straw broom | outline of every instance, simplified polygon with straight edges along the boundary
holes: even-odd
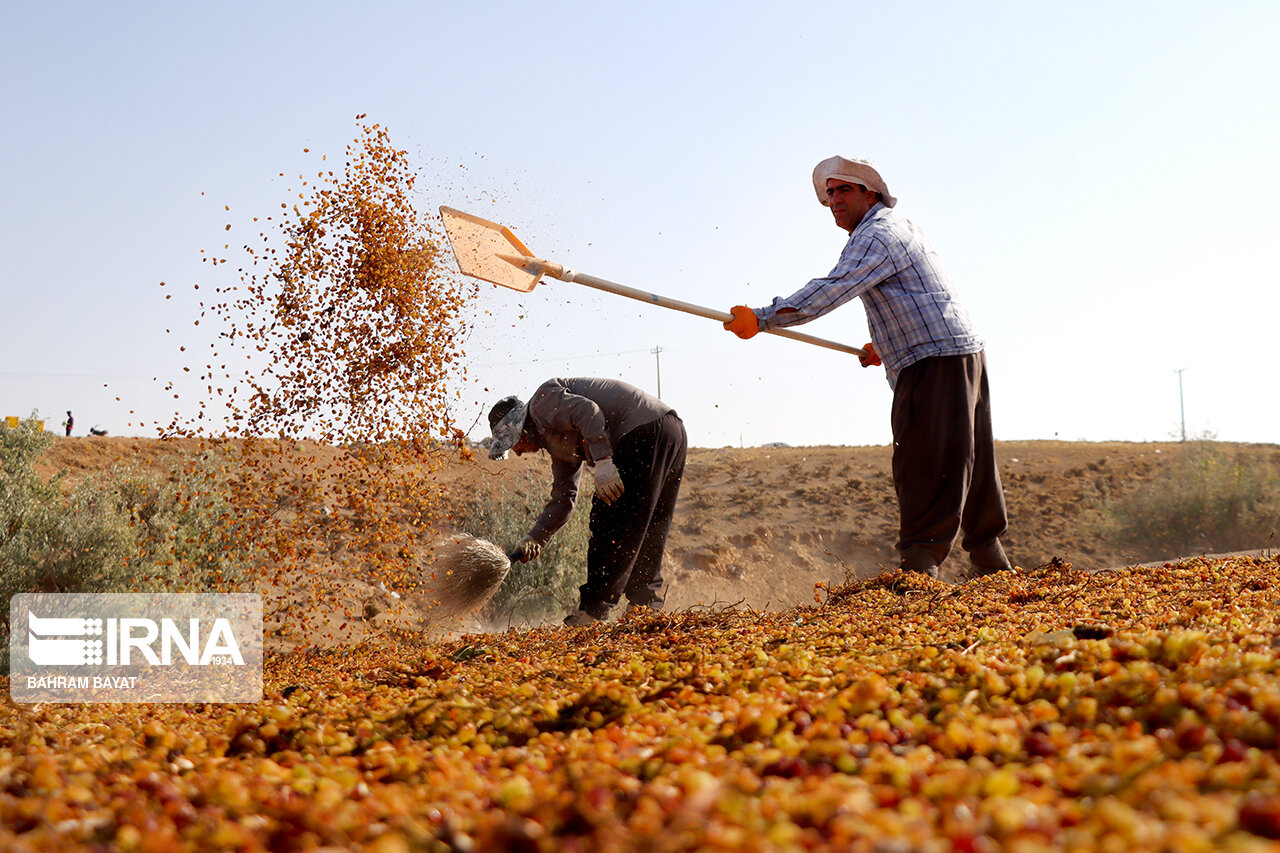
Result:
[[[511,568],[511,561],[504,551],[492,543],[468,534],[456,534],[436,544],[432,564],[424,574],[424,588],[422,592],[427,601],[431,621],[438,624],[478,611],[498,589]]]

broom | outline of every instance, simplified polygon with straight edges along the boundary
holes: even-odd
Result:
[[[423,572],[426,577],[435,576],[425,583],[423,594],[429,601],[431,620],[438,624],[478,611],[498,589],[510,570],[514,554],[508,554],[492,543],[468,534],[456,534],[438,543],[435,548],[435,557],[430,572]]]

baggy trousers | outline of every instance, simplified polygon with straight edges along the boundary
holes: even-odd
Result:
[[[1007,511],[994,453],[988,385],[984,352],[970,355],[926,358],[903,369],[897,378],[892,407],[893,454],[892,473],[900,510],[899,548],[904,567],[918,569],[928,564],[940,565],[946,558],[959,531],[963,531],[962,547],[969,552],[988,546],[1007,531]]]
[[[612,458],[624,485],[623,495],[611,504],[593,498],[589,521],[590,535],[587,558],[587,582],[580,587],[581,609],[602,619],[624,594],[632,604],[660,608],[663,600],[661,565],[666,541],[685,465],[688,441],[682,421],[673,411],[653,421],[635,428],[619,439]]]

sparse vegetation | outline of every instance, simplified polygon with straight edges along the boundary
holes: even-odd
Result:
[[[22,421],[17,429],[0,428],[0,595],[6,603],[13,594],[24,592],[79,592],[119,590],[127,585],[128,575],[125,567],[136,541],[126,518],[120,516],[102,493],[80,488],[69,498],[63,495],[60,474],[46,480],[37,474],[34,465],[54,438],[40,428],[33,417]],[[8,606],[4,607],[4,618],[7,626]]]
[[[194,465],[180,468],[175,464],[164,474],[133,465],[116,467],[100,486],[88,482],[80,489],[105,502],[133,529],[136,549],[129,559],[130,577],[167,591],[193,591],[235,588],[250,554],[231,552],[217,547],[217,532],[235,524],[225,499],[216,485],[208,457],[201,457]]]
[[[1202,438],[1178,447],[1163,468],[1149,481],[1123,497],[1106,496],[1100,501],[1101,517],[1097,532],[1104,540],[1132,551],[1136,559],[1144,561],[1205,553],[1217,553],[1270,546],[1280,526],[1280,468],[1248,462],[1229,446]]]
[[[481,611],[481,622],[499,628],[522,624],[538,625],[546,621],[557,621],[576,606],[579,586],[585,581],[590,494],[588,490],[579,495],[578,503],[568,522],[550,541],[535,562],[514,564],[501,586]],[[495,543],[507,551],[527,533],[543,507],[550,486],[547,478],[527,475],[509,488],[477,495],[465,507],[458,520],[463,531]]]
[[[167,476],[132,466],[116,468],[103,477],[84,481],[68,494],[63,489],[64,473],[42,478],[34,467],[54,438],[29,418],[16,429],[0,428],[0,598],[5,604],[0,621],[1,656],[7,657],[9,601],[14,594],[29,592],[74,592],[197,591],[227,586],[237,572],[233,554],[218,549],[210,530],[226,522],[223,506],[203,482],[207,476],[198,469],[186,473],[176,468]]]

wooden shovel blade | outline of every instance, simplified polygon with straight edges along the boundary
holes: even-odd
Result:
[[[522,292],[532,291],[542,277],[542,272],[532,272],[503,258],[515,254],[526,259],[535,257],[507,227],[442,205],[440,211],[448,238],[460,271],[464,274]]]

